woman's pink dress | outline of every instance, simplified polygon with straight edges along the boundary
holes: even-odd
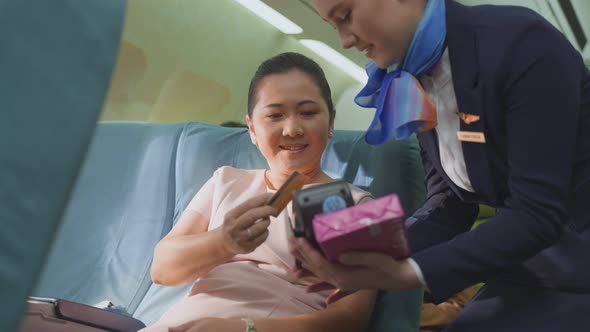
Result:
[[[205,317],[238,318],[284,317],[317,311],[326,307],[325,301],[330,292],[306,293],[305,287],[320,280],[313,278],[297,279],[292,271],[295,262],[288,249],[289,218],[293,219],[291,202],[276,218],[271,218],[268,239],[251,253],[235,256],[232,261],[218,266],[196,281],[188,295],[167,310],[156,324],[144,331],[167,331],[165,327],[179,325],[183,323]],[[222,225],[226,213],[246,200],[261,194],[274,191],[267,186],[263,170],[245,170],[228,167],[222,167],[216,171],[212,178],[205,184],[188,205],[187,209],[200,213],[210,221],[208,230],[214,229]],[[370,194],[351,185],[354,201],[358,202],[371,198]]]

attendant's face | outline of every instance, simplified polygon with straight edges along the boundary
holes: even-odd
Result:
[[[305,174],[310,174],[316,172],[320,169],[320,161],[334,123],[330,119],[328,107],[320,92],[320,89],[309,75],[297,69],[293,69],[288,72],[268,75],[259,82],[256,92],[256,101],[251,114],[246,119],[251,137],[267,160],[271,170],[286,174],[296,171]]]
[[[424,11],[426,0],[312,0],[313,5],[323,19],[335,27],[338,32],[342,47],[346,49],[355,47],[375,62],[377,66],[384,69],[393,64],[401,62],[405,54]]]

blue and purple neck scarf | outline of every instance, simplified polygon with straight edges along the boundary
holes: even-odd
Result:
[[[355,98],[355,102],[361,107],[377,109],[372,122],[365,135],[365,140],[372,145],[379,145],[385,142],[390,137],[392,132],[398,141],[406,138],[416,131],[425,131],[436,127],[436,110],[435,105],[423,89],[417,78],[433,69],[441,57],[445,47],[446,31],[445,0],[429,0],[427,4],[423,15],[404,58],[401,64],[391,71],[378,68],[374,62],[369,62],[366,67],[368,77],[368,82]]]

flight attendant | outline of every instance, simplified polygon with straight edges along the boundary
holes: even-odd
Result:
[[[342,255],[340,264],[328,262],[304,240],[296,239],[294,254],[303,261],[305,268],[326,281],[309,288],[310,292],[336,285],[343,293],[360,289],[406,289],[422,286],[439,302],[475,283],[486,282],[484,287],[448,327],[446,331],[577,331],[590,329],[590,258],[590,74],[579,53],[558,30],[531,9],[509,6],[466,6],[447,0],[311,0],[320,16],[337,30],[343,48],[357,48],[371,60],[367,67],[369,82],[355,99],[359,105],[376,109],[375,117],[365,136],[368,143],[378,145],[389,139],[404,139],[415,133],[421,146],[428,191],[426,202],[407,222],[413,256],[399,261],[378,253],[353,253]],[[480,203],[497,207],[497,213],[482,225],[471,231]]]

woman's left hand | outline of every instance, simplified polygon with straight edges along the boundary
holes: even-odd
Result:
[[[303,269],[296,270],[297,277],[302,277],[311,273],[325,282],[312,285],[307,288],[307,292],[315,292],[323,290],[336,288],[340,291],[335,293],[328,298],[328,303],[333,302],[344,295],[360,289],[385,289],[392,290],[407,289],[419,287],[420,283],[414,270],[406,259],[402,260],[395,260],[391,256],[374,252],[352,252],[341,255],[338,262],[330,262],[323,255],[310,245],[308,241],[302,238],[290,237],[290,245],[291,253],[302,262]]]
[[[196,332],[219,331],[244,331],[245,327],[245,323],[243,321],[236,319],[228,319],[208,317],[207,318],[203,318],[186,323],[179,326],[169,328],[169,332]]]

